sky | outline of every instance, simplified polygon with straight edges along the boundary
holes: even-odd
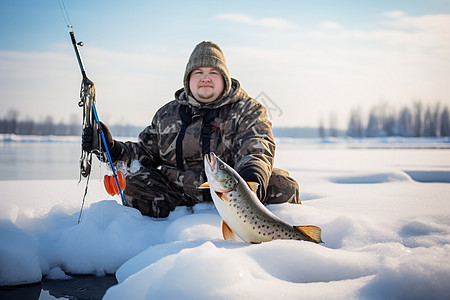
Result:
[[[69,37],[67,23],[73,26],[77,40],[84,42],[81,53],[88,76],[96,85],[98,117],[107,124],[130,124],[144,127],[149,124],[155,112],[163,105],[174,98],[174,92],[181,87],[184,71],[189,55],[197,44],[204,40],[210,40],[220,45],[225,55],[230,75],[240,81],[242,88],[252,97],[265,103],[274,127],[318,126],[321,119],[326,127],[330,119],[336,118],[339,128],[347,128],[350,110],[358,108],[367,113],[372,107],[385,103],[395,110],[419,100],[429,105],[450,103],[450,0],[412,1],[358,1],[354,0],[332,1],[149,1],[142,0],[106,1],[63,0],[68,18],[64,18],[59,1],[25,1],[1,0],[0,5],[0,117],[6,117],[11,110],[18,110],[20,119],[42,120],[49,115],[56,122],[75,122],[81,119],[82,111],[77,107],[81,75]]]

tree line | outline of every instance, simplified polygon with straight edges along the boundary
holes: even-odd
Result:
[[[351,137],[381,137],[390,136],[413,137],[445,137],[450,136],[450,119],[448,106],[438,103],[425,105],[420,101],[416,101],[410,106],[404,106],[398,111],[391,107],[385,102],[383,102],[373,107],[369,112],[368,116],[365,120],[359,107],[352,109],[347,129],[347,135]]]
[[[425,105],[420,101],[415,101],[409,106],[405,106],[397,111],[387,103],[383,102],[371,108],[366,118],[364,116],[360,107],[352,108],[347,128],[345,133],[338,129],[337,115],[331,111],[329,118],[328,133],[325,129],[323,119],[320,121],[318,134],[321,138],[328,136],[334,137],[345,135],[352,137],[382,137],[391,136],[414,137],[450,137],[450,118],[448,106],[438,103]],[[30,118],[20,119],[18,110],[9,110],[4,117],[0,119],[0,133],[5,134],[34,135],[68,135],[77,136],[82,134],[81,120],[75,114],[70,117],[68,122],[55,122],[50,115],[40,121],[36,121]],[[143,128],[141,126],[128,125],[114,125],[108,126],[114,136],[136,137]],[[298,127],[287,131],[282,128],[274,128],[274,134],[293,137],[292,131],[298,131]],[[303,130],[300,137],[307,136]],[[299,132],[294,137],[299,137]],[[311,137],[310,132],[307,137]]]
[[[10,109],[3,118],[0,118],[0,133],[26,135],[79,135],[81,132],[80,122],[72,117],[70,123],[64,123],[62,122],[56,123],[50,115],[40,121],[36,121],[30,118],[20,119],[18,110]]]
[[[13,109],[8,111],[4,117],[0,119],[0,134],[36,135],[78,136],[81,135],[82,131],[81,119],[74,114],[70,117],[68,122],[56,122],[50,115],[39,121],[34,120],[30,118],[20,119],[18,111]],[[122,136],[135,137],[144,128],[140,127],[127,124],[128,125],[114,125],[108,126],[112,133],[118,136]]]

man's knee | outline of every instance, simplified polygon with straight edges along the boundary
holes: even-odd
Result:
[[[127,174],[126,179],[126,186],[123,192],[127,205],[131,206],[139,210],[144,215],[152,217],[163,218],[168,216],[171,211],[173,211],[182,199],[182,192],[178,192],[174,190],[173,184],[168,182],[167,178],[157,169],[150,169],[142,168],[138,172]]]

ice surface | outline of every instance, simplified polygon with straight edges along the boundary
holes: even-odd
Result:
[[[285,168],[300,183],[303,205],[282,204],[268,206],[272,212],[293,225],[316,225],[321,227],[324,244],[280,240],[254,245],[236,241],[224,241],[221,235],[220,218],[213,204],[196,205],[192,211],[180,206],[166,219],[160,220],[144,217],[136,210],[120,205],[120,200],[106,195],[100,181],[92,181],[81,222],[77,224],[84,184],[77,185],[77,180],[0,181],[0,285],[8,285],[37,282],[44,276],[61,280],[72,274],[116,274],[119,284],[110,288],[104,299],[128,299],[132,293],[134,299],[363,299],[408,298],[443,299],[450,293],[450,187],[447,177],[450,172],[450,149],[378,149],[305,146],[283,142],[277,148],[276,167]]]

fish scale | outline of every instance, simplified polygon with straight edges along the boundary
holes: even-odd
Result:
[[[293,226],[277,217],[264,206],[251,189],[249,184],[246,183],[234,169],[221,160],[213,152],[209,156],[205,154],[205,172],[209,181],[199,187],[202,188],[209,188],[215,205],[222,218],[222,231],[225,239],[234,239],[236,235],[245,242],[252,243],[258,243],[268,241],[275,239],[289,239],[310,241],[318,243],[322,242],[320,237],[321,231],[319,227],[315,226]]]

